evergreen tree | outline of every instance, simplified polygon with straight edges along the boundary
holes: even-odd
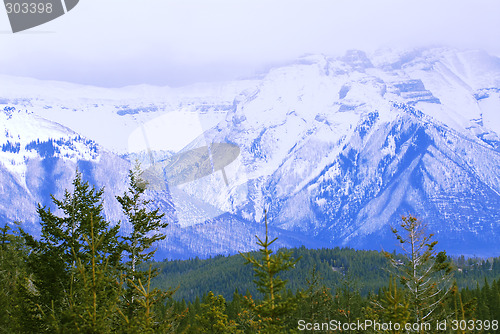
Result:
[[[492,319],[500,319],[500,280],[496,281],[493,281],[492,285],[491,286],[491,292],[489,300],[490,306],[490,315]]]
[[[225,314],[226,304],[225,299],[221,296],[215,296],[211,291],[203,298],[204,300],[201,306],[201,313],[196,315],[196,324],[195,329],[202,333],[213,334],[232,334],[241,333],[236,328],[236,324],[232,321],[228,320],[227,314]]]
[[[457,323],[464,322],[468,320],[473,318],[475,299],[473,299],[467,302],[464,302],[462,296],[464,293],[459,291],[455,281],[454,281],[451,291],[451,297],[449,308],[453,310],[453,318]],[[459,330],[458,332],[462,334],[466,333],[470,333],[474,331],[469,331]]]
[[[84,232],[82,235],[90,249],[90,264],[88,265],[82,262],[80,258],[77,259],[76,268],[72,269],[70,290],[67,296],[67,308],[61,311],[61,315],[57,314],[53,311],[51,320],[55,331],[61,333],[74,333],[78,332],[91,333],[115,333],[116,324],[119,320],[117,316],[120,311],[118,307],[121,293],[121,285],[118,268],[109,265],[109,261],[105,252],[100,247],[106,234],[94,235],[93,222],[91,218],[91,229],[89,237]]]
[[[256,236],[261,258],[257,260],[254,256],[240,253],[246,261],[246,264],[252,264],[256,278],[258,279],[254,280],[258,290],[264,295],[264,299],[260,303],[256,304],[251,300],[249,304],[250,310],[260,317],[263,324],[265,333],[279,333],[286,330],[284,322],[286,315],[292,314],[296,306],[295,300],[291,298],[283,298],[283,293],[285,289],[287,281],[280,278],[278,274],[294,267],[298,260],[292,259],[291,252],[281,251],[276,254],[272,254],[271,246],[277,239],[269,240],[268,232],[267,213],[265,211],[265,239],[263,240]]]
[[[16,232],[7,224],[0,229],[0,333],[16,333],[20,331],[22,319],[22,293],[23,285],[27,285],[27,275],[25,261],[27,253],[23,240],[19,233],[20,230],[19,223],[15,223],[18,228]]]
[[[477,314],[479,319],[491,319],[490,314],[490,306],[488,302],[489,301],[490,293],[490,288],[488,283],[486,279],[485,278],[485,283],[481,289],[478,284],[477,288],[479,297],[478,299]]]
[[[118,236],[119,225],[112,227],[103,215],[103,189],[97,189],[84,182],[78,170],[73,181],[73,192],[66,190],[62,199],[52,198],[57,210],[39,206],[37,210],[41,221],[41,234],[39,240],[21,230],[16,234],[7,226],[0,229],[0,333],[117,333],[176,333],[175,322],[178,318],[173,312],[173,305],[167,308],[163,303],[172,296],[173,291],[163,291],[151,287],[151,281],[155,274],[151,266],[148,272],[141,271],[138,267],[153,256],[154,252],[151,248],[153,243],[165,237],[157,232],[168,224],[161,222],[163,215],[156,210],[149,211],[146,207],[150,202],[142,199],[144,187],[137,175],[131,172],[130,189],[124,196],[118,198],[132,226],[132,233],[123,237],[123,243]],[[121,263],[121,255],[124,250],[127,256],[125,264]]]
[[[350,269],[346,268],[343,271],[342,285],[336,290],[334,301],[334,307],[338,314],[337,318],[343,322],[348,322],[350,323],[354,321],[362,315],[361,295],[360,294],[356,279],[352,275]],[[348,333],[352,332],[350,329]]]
[[[396,279],[391,277],[389,282],[389,286],[382,289],[381,298],[377,301],[371,301],[375,305],[375,309],[379,314],[379,319],[387,323],[391,322],[400,324],[402,328],[410,319],[409,302],[404,291],[398,286]],[[404,333],[404,331],[395,331],[392,333]]]
[[[147,261],[152,258],[156,250],[151,248],[155,242],[165,239],[165,235],[158,231],[165,228],[169,225],[162,220],[166,214],[159,213],[159,209],[147,210],[152,200],[144,200],[144,194],[148,183],[140,177],[141,173],[140,167],[137,163],[133,170],[129,171],[129,187],[126,193],[122,196],[116,197],[121,206],[124,213],[128,219],[132,229],[130,235],[123,237],[124,243],[124,249],[127,254],[127,258],[126,265],[130,268],[132,279],[133,280],[137,277],[145,276],[146,272],[141,272],[137,270],[138,265]]]
[[[389,258],[392,265],[401,284],[405,287],[409,302],[410,320],[415,323],[419,323],[428,322],[432,320],[442,320],[447,318],[445,311],[442,307],[443,302],[450,292],[450,282],[453,269],[451,264],[449,263],[445,252],[436,253],[435,248],[437,241],[431,241],[433,234],[428,234],[426,230],[426,225],[411,215],[406,217],[402,217],[401,232],[394,228],[392,230],[401,245],[403,252],[403,260],[398,259],[394,254],[384,252],[387,258]]]
[[[123,246],[126,258],[125,265],[126,272],[125,276],[127,288],[124,302],[126,306],[126,316],[132,318],[141,306],[137,303],[137,299],[141,294],[142,289],[137,289],[138,281],[136,280],[141,279],[144,283],[148,276],[150,280],[157,274],[155,270],[153,273],[139,270],[140,265],[152,258],[156,250],[151,248],[155,242],[162,240],[167,236],[160,233],[159,230],[167,227],[168,223],[162,221],[164,214],[159,213],[159,209],[149,210],[148,205],[152,202],[149,200],[144,200],[144,194],[146,189],[147,183],[140,178],[141,172],[140,168],[137,163],[134,170],[129,171],[129,187],[123,196],[116,197],[131,226],[131,230],[130,234],[123,237]]]
[[[147,334],[160,333],[176,333],[178,327],[179,317],[173,313],[174,307],[173,305],[167,308],[164,304],[165,299],[171,298],[173,291],[162,291],[156,288],[151,288],[152,270],[151,265],[144,285],[140,277],[135,282],[129,279],[128,282],[136,292],[136,297],[134,302],[137,306],[134,310],[132,316],[126,315],[122,310],[118,310],[125,321],[125,326],[121,329],[123,333],[143,333]],[[129,311],[129,308],[125,308],[124,312]]]
[[[257,305],[249,291],[247,290],[242,300],[242,307],[238,313],[237,320],[238,328],[242,330],[243,333],[248,334],[261,333],[264,328],[264,324],[262,319],[260,315],[255,312]]]
[[[498,319],[498,312],[500,305],[500,298],[496,281],[493,281],[491,286],[485,277],[484,284],[482,290],[483,290],[481,294],[483,299],[484,299],[487,306],[488,312],[488,316],[484,315],[483,319]]]
[[[322,283],[322,279],[315,266],[314,266],[307,281],[307,288],[305,291],[298,293],[299,297],[299,305],[295,319],[295,324],[298,318],[310,323],[316,323],[329,322],[332,318],[332,312],[334,308],[334,304],[332,295],[328,288]],[[314,329],[313,332],[317,332]]]
[[[243,295],[239,292],[237,288],[236,288],[233,294],[232,299],[228,304],[227,309],[228,318],[231,320],[235,320],[237,319],[239,314],[241,313],[243,305]]]
[[[96,264],[105,264],[106,272],[102,273],[112,281],[116,281],[121,255],[121,248],[118,239],[119,224],[113,227],[103,218],[103,206],[102,197],[104,189],[97,190],[82,180],[82,175],[77,171],[73,184],[74,188],[72,194],[66,190],[63,199],[59,200],[52,196],[53,202],[64,215],[59,217],[48,208],[39,206],[37,210],[41,220],[41,239],[37,240],[27,233],[23,234],[30,251],[27,263],[33,275],[33,287],[26,297],[32,303],[37,305],[38,313],[33,315],[31,320],[38,323],[37,331],[55,332],[54,326],[61,328],[61,323],[65,321],[62,316],[69,310],[78,310],[77,304],[83,301],[82,294],[87,292],[81,285],[82,273],[89,273],[96,274]],[[94,289],[98,288],[93,284],[94,293],[107,295],[110,291],[107,286],[102,286],[99,291]]]

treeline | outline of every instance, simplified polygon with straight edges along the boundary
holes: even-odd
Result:
[[[458,258],[453,261],[443,252],[435,251],[436,242],[426,229],[426,225],[413,216],[403,217],[400,226],[392,231],[402,247],[400,253],[332,249],[308,250],[304,248],[273,251],[274,240],[268,234],[266,217],[266,234],[257,238],[258,251],[229,257],[218,257],[209,260],[169,261],[155,264],[149,261],[153,257],[152,244],[165,236],[158,232],[166,227],[161,212],[151,209],[151,203],[142,199],[147,185],[141,180],[139,168],[129,173],[129,188],[118,200],[131,227],[126,234],[119,234],[120,225],[111,225],[103,216],[103,190],[90,186],[78,172],[73,182],[73,192],[66,191],[62,199],[53,198],[57,211],[38,206],[41,225],[41,237],[36,239],[13,224],[0,228],[0,333],[295,333],[306,332],[341,333],[497,333],[500,319],[499,259],[485,260]]]
[[[340,288],[347,277],[357,288],[362,296],[366,297],[371,292],[376,292],[387,285],[391,274],[388,261],[382,252],[376,251],[357,250],[350,248],[339,248],[308,249],[304,247],[290,249],[293,258],[300,258],[294,269],[283,273],[282,278],[288,280],[287,287],[293,291],[306,288],[308,278],[314,269],[322,278],[323,284],[334,291]],[[153,267],[159,269],[159,275],[153,279],[152,286],[164,289],[179,286],[173,298],[179,301],[193,302],[196,297],[200,297],[208,291],[222,295],[227,300],[231,301],[235,288],[242,292],[248,292],[255,296],[260,296],[253,282],[253,272],[251,266],[244,266],[245,259],[238,254],[229,256],[222,255],[207,259],[173,260],[152,263]],[[466,287],[473,289],[478,285],[482,286],[486,280],[490,282],[500,277],[500,257],[486,259],[480,258],[468,258],[461,257],[449,257],[456,269],[454,275],[458,288],[462,289]]]

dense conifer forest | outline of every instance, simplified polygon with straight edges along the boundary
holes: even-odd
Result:
[[[323,284],[333,290],[340,288],[348,278],[350,283],[356,286],[362,296],[366,296],[371,292],[376,292],[387,285],[390,275],[387,259],[382,252],[375,251],[357,250],[350,248],[338,248],[308,249],[302,247],[290,249],[293,258],[300,258],[294,269],[283,273],[281,277],[288,280],[287,288],[293,291],[306,288],[308,278],[314,270],[320,276]],[[249,291],[253,295],[258,294],[254,282],[252,267],[244,265],[245,261],[239,254],[228,256],[218,256],[208,259],[172,260],[152,263],[153,267],[158,268],[160,273],[152,282],[153,286],[165,289],[169,287],[179,287],[174,296],[175,300],[193,301],[197,297],[208,291],[223,295],[227,299],[231,299],[236,288],[241,292]],[[462,257],[450,257],[456,269],[453,275],[460,289],[467,287],[473,289],[484,284],[485,279],[490,282],[500,277],[500,257],[487,259],[479,258],[466,258]]]
[[[46,207],[38,206],[41,228],[41,238],[34,238],[13,221],[0,229],[0,333],[297,333],[306,332],[329,333],[498,333],[500,316],[500,258],[452,258],[436,250],[437,241],[420,219],[410,215],[403,217],[399,226],[392,231],[401,248],[400,252],[366,251],[347,248],[323,249],[276,249],[272,247],[276,239],[267,233],[267,218],[265,235],[256,236],[257,252],[200,260],[152,262],[155,242],[165,238],[158,231],[166,228],[161,211],[149,209],[152,203],[142,199],[147,187],[140,177],[140,169],[135,169],[129,173],[129,188],[118,200],[131,227],[129,234],[120,234],[120,225],[111,225],[103,215],[103,190],[90,186],[77,171],[72,190],[66,191],[62,199],[52,198],[58,214]]]

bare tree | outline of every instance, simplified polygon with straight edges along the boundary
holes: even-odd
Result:
[[[443,302],[450,292],[453,268],[444,251],[439,253],[434,249],[438,241],[432,241],[433,234],[427,234],[427,225],[413,216],[403,216],[400,226],[401,230],[391,228],[402,248],[402,258],[384,251],[385,256],[389,259],[397,277],[407,293],[411,320],[417,323],[428,322],[437,319],[443,319]]]

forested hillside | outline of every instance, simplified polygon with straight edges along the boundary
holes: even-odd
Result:
[[[293,258],[300,258],[294,270],[282,273],[282,277],[288,280],[287,287],[293,291],[305,288],[313,270],[322,278],[323,284],[333,290],[337,289],[347,282],[357,289],[362,296],[366,296],[371,292],[376,292],[387,285],[391,272],[387,259],[382,252],[358,250],[349,248],[319,249],[308,249],[302,247],[290,249]],[[252,295],[257,295],[257,290],[253,283],[252,268],[244,265],[244,260],[239,254],[230,256],[220,256],[203,260],[197,258],[189,260],[174,260],[153,263],[153,267],[160,269],[159,275],[152,282],[153,286],[163,289],[180,286],[173,299],[191,301],[209,291],[222,295],[227,299],[231,300],[235,289],[243,293],[248,290]],[[456,268],[454,276],[460,289],[467,287],[471,289],[483,284],[486,278],[489,282],[500,277],[500,257],[486,259],[480,258],[467,258],[463,257],[450,258]]]

